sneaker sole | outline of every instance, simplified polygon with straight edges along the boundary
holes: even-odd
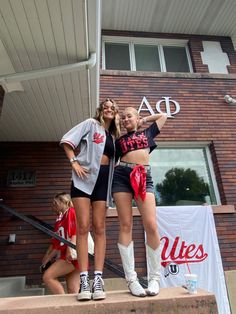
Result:
[[[99,295],[95,296],[97,295],[92,295],[92,299],[95,300],[101,300],[106,299],[106,294],[104,293],[103,295]]]
[[[88,301],[92,299],[92,295],[90,294],[91,295],[88,294],[86,295],[81,295],[83,296],[77,295],[77,300],[80,301]]]

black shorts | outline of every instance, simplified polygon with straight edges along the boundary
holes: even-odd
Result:
[[[115,169],[113,178],[112,189],[112,193],[121,192],[128,192],[133,194],[134,196],[134,191],[131,185],[130,180],[130,173],[131,173],[133,169],[129,167],[119,165],[115,167]],[[146,192],[154,193],[154,187],[151,175],[151,170],[149,169],[147,170],[146,171]]]
[[[108,180],[109,174],[109,165],[101,165],[100,168],[97,180],[95,186],[91,195],[88,194],[74,187],[73,181],[72,180],[71,187],[71,198],[82,198],[80,197],[88,198],[92,201],[90,202],[99,201],[106,201],[107,199]]]

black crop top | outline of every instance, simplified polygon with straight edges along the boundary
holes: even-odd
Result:
[[[150,153],[155,149],[157,145],[156,144],[154,140],[154,139],[160,132],[160,131],[156,123],[157,122],[153,122],[148,128],[141,131],[135,131],[129,132],[118,139],[117,139],[115,144],[116,148],[116,161],[127,153],[131,151],[137,150],[139,149],[150,148]]]
[[[104,149],[103,154],[104,155],[105,155],[109,158],[113,158],[114,156],[114,145],[112,135],[108,132],[106,130],[106,140]]]

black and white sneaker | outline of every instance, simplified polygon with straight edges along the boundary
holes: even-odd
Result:
[[[80,275],[80,288],[79,292],[77,296],[77,300],[81,301],[90,300],[91,300],[91,292],[89,280],[89,276],[84,274],[82,275]]]
[[[92,291],[92,296],[93,300],[101,300],[106,298],[106,294],[104,290],[104,282],[101,276],[96,275],[93,282]]]

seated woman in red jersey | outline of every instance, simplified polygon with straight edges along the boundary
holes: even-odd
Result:
[[[112,187],[113,197],[117,208],[120,226],[118,247],[120,252],[122,262],[128,287],[133,295],[142,297],[146,295],[157,295],[159,292],[160,268],[161,264],[161,252],[160,239],[157,226],[156,217],[156,206],[155,202],[154,189],[149,162],[149,155],[157,145],[154,140],[167,120],[167,115],[163,113],[153,115],[140,119],[137,110],[131,107],[127,107],[124,111],[122,118],[123,125],[127,133],[116,140],[116,158],[119,162],[115,168]],[[148,288],[146,292],[138,281],[137,274],[135,270],[134,253],[132,237],[132,226],[133,222],[132,209],[132,200],[134,197],[142,218],[144,228],[146,232],[146,246],[148,270]],[[138,128],[148,122],[152,122],[151,126],[138,132]]]
[[[57,239],[53,238],[50,246],[47,251],[42,260],[42,264],[45,265],[56,256],[59,256],[54,263],[44,272],[43,277],[44,282],[54,294],[65,294],[64,288],[58,279],[60,277],[65,277],[67,286],[67,293],[77,293],[79,289],[80,273],[78,267],[78,263],[76,253],[76,251]],[[71,243],[76,244],[76,218],[75,211],[73,207],[71,199],[69,194],[63,192],[58,194],[54,198],[52,208],[54,212],[58,215],[54,228],[54,232],[71,242]]]

